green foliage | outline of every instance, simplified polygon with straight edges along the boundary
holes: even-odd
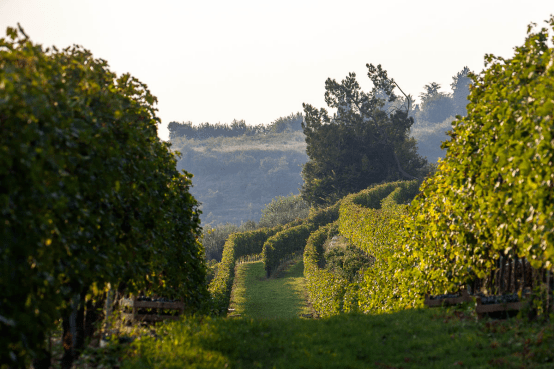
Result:
[[[263,250],[262,259],[268,276],[270,276],[284,260],[287,256],[296,252],[301,253],[312,230],[309,224],[301,224],[287,229],[278,233],[266,241],[263,246]]]
[[[318,110],[308,104],[303,104],[305,119],[303,126],[309,160],[303,167],[302,175],[305,182],[301,191],[302,197],[312,205],[332,204],[347,194],[357,192],[372,184],[401,179],[411,179],[424,176],[428,171],[425,160],[418,155],[415,140],[408,138],[409,131],[414,121],[409,115],[412,98],[405,95],[405,99],[399,98],[392,92],[397,85],[380,66],[368,65],[368,76],[375,85],[370,93],[362,92],[353,72],[339,84],[335,80],[327,79],[325,96],[327,105],[339,111],[331,118],[325,108]],[[393,106],[387,111],[387,103],[401,102],[406,107]]]
[[[214,228],[204,227],[202,238],[202,245],[204,246],[206,255],[206,260],[215,260],[219,263],[221,260],[224,246],[227,239],[232,233],[245,232],[257,229],[258,225],[253,221],[248,221],[239,226],[229,223],[223,225],[219,225]]]
[[[175,157],[157,136],[156,100],[144,84],[127,74],[118,77],[110,71],[105,61],[93,58],[90,52],[76,46],[59,51],[45,49],[31,42],[23,32],[8,28],[7,38],[0,38],[0,200],[2,246],[0,253],[0,358],[12,361],[10,366],[20,366],[44,348],[45,336],[59,318],[67,315],[76,302],[82,307],[87,295],[97,298],[108,284],[116,285],[125,280],[129,293],[142,290],[183,299],[192,310],[198,308],[207,296],[202,247],[197,241],[200,229],[196,201],[189,193],[191,174],[177,172]]]
[[[214,259],[221,262],[224,245],[230,234],[250,231],[259,228],[271,228],[293,222],[299,224],[303,218],[307,217],[309,213],[309,206],[297,195],[290,195],[286,197],[279,196],[273,200],[262,209],[262,218],[258,224],[253,221],[248,221],[238,226],[234,224],[228,223],[224,225],[219,225],[214,228],[204,229],[203,236],[203,245],[206,251],[206,260]]]
[[[121,368],[247,368],[289,368],[294,369],[361,368],[410,368],[431,369],[454,368],[552,368],[554,337],[554,323],[528,323],[518,320],[476,322],[475,318],[465,311],[448,311],[440,309],[413,309],[396,313],[378,315],[344,314],[326,319],[217,319],[201,317],[189,317],[183,321],[167,324],[157,330],[157,335],[165,338],[143,338],[123,348],[126,352]]]
[[[307,283],[307,288],[310,301],[314,309],[320,316],[324,317],[336,315],[343,311],[343,301],[348,282],[345,278],[324,268],[325,264],[324,253],[324,245],[326,241],[339,233],[339,225],[338,220],[321,227],[316,231],[311,234],[307,241],[304,253],[304,264],[305,268],[304,273]]]
[[[293,254],[302,253],[306,245],[306,242],[311,233],[322,226],[335,221],[338,217],[339,203],[323,209],[313,210],[307,219],[289,223],[285,229],[268,239],[263,247],[263,259],[265,268],[268,276],[276,270],[283,261]]]
[[[399,237],[403,227],[402,216],[406,214],[406,205],[398,204],[398,199],[403,189],[399,187],[383,200],[381,209],[373,209],[361,207],[354,202],[346,201],[341,209],[341,218],[340,229],[342,234],[358,247],[374,258],[374,265],[366,270],[359,285],[358,300],[359,309],[366,313],[380,313],[421,306],[423,301],[418,288],[418,281],[413,279],[411,271],[413,264],[411,255],[407,254]],[[417,189],[418,182],[414,181],[410,184]]]
[[[347,242],[345,245],[335,246],[328,249],[324,254],[325,266],[328,270],[351,283],[356,281],[360,275],[359,273],[364,271],[365,268],[372,265],[375,259],[360,249],[352,245]],[[338,242],[335,238],[327,243]]]
[[[309,214],[309,205],[298,195],[292,194],[286,197],[284,196],[279,196],[274,199],[262,209],[262,216],[259,223],[259,226],[264,227],[272,227],[286,224],[296,219],[301,219],[306,218]]]
[[[263,228],[247,232],[237,233],[231,234],[224,246],[222,259],[217,268],[217,274],[212,280],[209,286],[209,290],[213,301],[213,308],[215,313],[225,315],[228,308],[234,277],[234,271],[236,260],[242,256],[256,254],[260,254],[267,239],[282,229],[282,225],[271,229]]]
[[[516,48],[513,58],[505,59],[491,55],[484,57],[489,67],[479,75],[469,75],[473,79],[467,117],[458,117],[449,133],[451,139],[442,146],[447,149],[446,159],[439,163],[438,172],[421,186],[421,195],[410,205],[410,218],[406,226],[405,241],[417,264],[418,277],[426,292],[437,293],[455,289],[476,277],[483,277],[495,269],[495,262],[500,256],[513,257],[526,257],[534,267],[551,269],[554,261],[554,145],[552,123],[554,107],[554,50],[547,45],[549,31],[546,27],[533,34],[530,25],[525,44]],[[547,22],[554,29],[554,16]]]
[[[405,212],[406,204],[410,202],[418,192],[419,180],[406,182],[394,182],[371,187],[356,194],[351,194],[340,201],[340,216],[339,221],[321,228],[310,235],[304,254],[305,272],[310,299],[316,311],[323,316],[355,311],[377,313],[394,311],[403,308],[421,305],[421,296],[415,286],[417,282],[411,279],[412,259],[406,252],[398,236],[402,228],[402,216]],[[340,233],[358,250],[338,260],[333,260],[333,251],[326,255],[324,244]]]

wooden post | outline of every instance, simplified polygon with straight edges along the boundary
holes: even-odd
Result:
[[[517,256],[517,254],[515,258],[514,275],[514,290],[516,294],[519,290],[519,284],[517,281],[517,271],[519,264],[519,260]]]
[[[136,305],[137,300],[137,296],[133,296],[132,301],[133,301],[132,308],[132,321],[135,321],[137,317],[138,312],[137,303]]]
[[[506,291],[509,292],[510,290],[511,285],[512,269],[515,264],[514,262],[508,259],[508,269],[507,284]]]
[[[500,262],[500,290],[503,291],[504,291],[505,287],[504,279],[505,273],[505,265],[506,263],[504,255],[499,258]]]

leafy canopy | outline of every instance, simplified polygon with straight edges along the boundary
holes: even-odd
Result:
[[[533,32],[530,24],[525,44],[515,48],[515,55],[510,59],[485,55],[487,69],[478,75],[468,74],[473,81],[469,100],[467,117],[458,116],[449,135],[451,139],[443,144],[447,151],[445,160],[439,163],[438,172],[421,186],[422,193],[411,205],[411,219],[407,227],[408,246],[418,260],[418,267],[431,292],[454,288],[476,275],[481,278],[495,268],[495,260],[502,256],[511,257],[526,257],[533,267],[551,269],[554,262],[554,134],[553,123],[554,101],[554,50],[548,46],[549,28],[543,28],[537,32]],[[554,30],[554,15],[547,22]]]
[[[109,70],[106,61],[93,58],[90,52],[76,46],[59,51],[46,49],[32,43],[22,29],[7,28],[7,38],[0,38],[0,235],[2,245],[0,252],[0,358],[10,358],[12,367],[23,366],[24,361],[44,349],[46,334],[60,318],[65,318],[79,305],[83,308],[86,299],[99,299],[107,286],[126,282],[127,292],[146,291],[183,299],[193,309],[197,309],[207,296],[203,251],[197,240],[200,231],[196,200],[190,195],[191,175],[177,172],[175,157],[157,136],[156,99],[144,84],[127,74],[118,77]]]

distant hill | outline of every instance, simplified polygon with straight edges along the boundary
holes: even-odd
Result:
[[[261,209],[275,197],[298,194],[303,182],[301,176],[302,164],[307,163],[306,147],[303,132],[289,128],[277,133],[270,130],[256,134],[231,137],[215,137],[199,138],[175,137],[171,139],[172,149],[181,152],[182,157],[178,162],[178,169],[184,169],[194,175],[191,193],[202,203],[201,207],[202,213],[201,218],[203,227],[227,223],[240,224],[249,220],[259,221],[261,217]]]
[[[214,124],[204,123],[194,126],[189,122],[182,123],[172,122],[168,126],[173,150],[180,151],[182,155],[177,168],[186,170],[194,175],[192,193],[202,204],[201,208],[203,212],[201,218],[203,226],[214,226],[227,223],[240,224],[249,220],[257,222],[261,219],[261,210],[276,197],[298,194],[303,182],[301,175],[302,165],[307,162],[305,137],[302,131],[301,124],[303,118],[301,113],[296,113],[278,119],[268,125],[247,126],[244,121],[234,121],[230,124]],[[413,111],[414,122],[410,135],[418,140],[418,152],[431,163],[445,156],[445,151],[440,148],[441,142],[450,138],[445,133],[452,128],[451,123],[457,113],[464,115],[465,111],[462,102],[467,96],[467,72],[465,69],[452,79],[463,85],[450,94],[435,93],[427,96],[424,104]]]

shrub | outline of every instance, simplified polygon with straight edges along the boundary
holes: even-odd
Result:
[[[274,199],[262,209],[262,216],[259,223],[259,227],[273,227],[286,224],[296,219],[305,219],[309,214],[309,205],[298,195],[292,195],[286,196],[279,196]]]

